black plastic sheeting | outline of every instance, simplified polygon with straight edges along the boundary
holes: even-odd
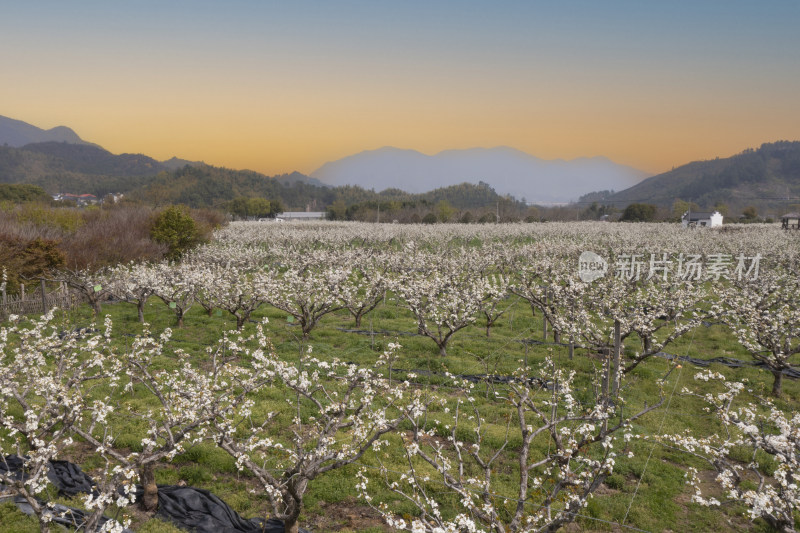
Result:
[[[68,461],[58,460],[52,460],[50,463],[50,468],[48,472],[48,478],[52,484],[58,488],[59,492],[66,495],[71,496],[82,493],[93,493],[96,497],[99,493],[96,490],[92,478],[86,474],[76,465]]]
[[[84,336],[100,332],[100,330],[95,328],[87,327],[78,327],[74,329],[67,331],[62,331],[58,333],[59,339],[63,339],[67,337],[73,337],[80,340],[84,338]]]
[[[67,496],[73,496],[80,493],[92,493],[97,494],[92,481],[78,466],[66,461],[51,461],[47,476],[49,481],[58,489],[60,494]],[[56,504],[49,507],[53,515],[52,522],[65,526],[78,529],[86,522],[90,513],[76,508]],[[15,479],[20,480],[25,479],[24,462],[19,456],[10,455],[5,457],[5,461],[0,461],[0,472],[4,475],[11,473]],[[22,512],[29,515],[35,515],[34,509],[23,496],[0,498],[0,501],[13,501]],[[101,526],[110,519],[102,516],[99,522]],[[36,497],[38,505],[45,506],[46,502]],[[0,491],[6,490],[4,486],[0,483]],[[124,533],[133,533],[129,530],[123,530]]]
[[[515,341],[523,344],[532,345],[550,345],[563,346],[567,347],[571,345],[569,343],[544,341],[540,340],[532,339],[522,339]],[[573,348],[582,348],[582,346],[577,344],[573,344]]]
[[[23,467],[23,459],[15,455],[9,455],[4,458],[4,461],[0,461],[0,473],[6,475],[10,472],[15,480],[19,480],[24,478]]]
[[[284,526],[282,521],[275,519],[265,520],[261,518],[244,519],[224,502],[207,490],[192,487],[170,486],[158,486],[159,507],[156,516],[170,522],[183,529],[198,533],[284,533]],[[143,492],[140,487],[137,492],[137,501],[142,497]],[[305,530],[300,529],[301,532],[311,533]]]
[[[489,374],[448,374],[452,377],[466,380],[473,383],[491,383],[506,384],[514,382],[517,383],[523,381],[519,377],[513,376]],[[405,369],[393,368],[392,372],[396,372],[411,373],[419,375],[447,377],[449,375],[442,372],[438,372],[422,369]],[[544,379],[537,377],[531,377],[526,380],[529,385],[534,386],[539,386],[549,391],[553,391],[553,381]]]
[[[156,515],[182,529],[196,533],[283,533],[285,528],[282,521],[275,519],[266,520],[262,518],[244,519],[223,501],[207,490],[191,487],[158,485],[159,506]],[[71,496],[82,493],[92,493],[97,494],[93,480],[76,465],[68,461],[52,460],[47,474],[49,481],[56,487],[62,495]],[[86,519],[86,513],[82,510],[56,504],[52,508],[55,514],[54,522],[77,529]],[[20,457],[11,455],[0,461],[0,473],[12,472],[16,479],[24,479],[23,461]],[[20,510],[28,514],[34,514],[33,510],[24,498],[17,496],[5,500],[13,500]],[[141,487],[137,487],[136,496],[140,502],[144,492]],[[300,529],[300,533],[312,533],[308,530]],[[103,518],[101,524],[110,519]],[[133,533],[126,529],[125,533]]]
[[[88,518],[89,513],[78,509],[58,504],[49,507],[53,514],[52,522],[68,527],[76,529],[81,528]],[[19,509],[24,513],[28,515],[36,515],[33,507],[21,496],[17,496],[12,498],[6,498],[12,500]],[[101,526],[111,519],[105,517],[101,517],[99,525]],[[37,498],[37,502],[44,507],[45,502]],[[128,529],[122,529],[123,533],[134,533]],[[1,502],[7,499],[0,499]]]
[[[765,369],[769,370],[768,365],[760,361],[745,361],[727,357],[717,357],[709,359],[700,359],[689,356],[681,356],[664,352],[659,352],[654,355],[666,359],[684,361],[702,367],[707,367],[713,363],[720,364],[732,368],[739,368],[747,366],[752,367]],[[792,379],[800,379],[800,370],[793,368],[786,368],[782,370],[783,375]]]
[[[680,356],[659,351],[655,356],[670,360],[679,360],[703,367],[708,367],[712,362],[732,368],[751,367],[769,370],[768,366],[762,362],[745,361],[727,357],[717,357],[709,359],[700,359],[689,356]],[[522,381],[515,376],[488,374],[450,374],[457,378],[466,380],[473,383],[492,383],[505,384]],[[411,373],[419,375],[444,377],[448,374],[422,369],[411,369],[393,368],[392,372]],[[537,377],[531,377],[526,382],[532,386],[539,386],[549,391],[553,390],[553,381]],[[782,372],[784,376],[793,379],[800,379],[800,371],[796,368],[785,368]]]
[[[423,336],[418,333],[402,331],[382,330],[374,330],[352,329],[337,327],[336,330],[344,332],[370,336],[373,335],[404,336]]]
[[[87,475],[76,465],[67,461],[55,460],[51,460],[47,475],[48,479],[58,490],[62,494],[68,496],[73,496],[80,493],[87,493],[98,494],[94,487],[93,480]],[[0,472],[5,474],[10,471],[15,479],[19,480],[26,478],[23,469],[24,466],[23,459],[15,455],[10,455],[5,457],[5,461],[0,461]]]

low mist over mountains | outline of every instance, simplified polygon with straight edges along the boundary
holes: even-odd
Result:
[[[405,150],[389,147],[366,151],[325,164],[310,175],[331,186],[355,185],[379,191],[388,188],[398,188],[414,194],[465,182],[476,184],[480,182],[490,183],[499,194],[508,194],[527,201],[549,203],[576,200],[585,193],[598,190],[622,190],[634,185],[646,177],[647,173],[615,163],[603,157],[582,158],[569,161],[559,160],[544,160],[510,147],[482,148],[443,151],[435,155],[427,155],[414,150]]]

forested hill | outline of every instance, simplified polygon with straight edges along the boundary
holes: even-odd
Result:
[[[115,155],[97,146],[84,144],[73,144],[62,142],[47,142],[30,144],[18,148],[0,145],[0,183],[26,183],[40,186],[50,193],[62,192],[94,194],[100,196],[110,193],[125,192],[140,186],[151,177],[174,168],[174,161],[160,162],[142,154],[127,154]]]
[[[389,203],[393,206],[430,205],[445,201],[457,209],[491,206],[503,199],[486,183],[455,185],[420,194],[410,194],[398,189],[377,192],[356,186],[328,187],[318,180],[296,172],[270,177],[254,172],[214,167],[200,163],[181,164],[181,160],[158,161],[142,154],[115,155],[96,146],[49,142],[26,145],[20,148],[0,146],[0,183],[37,184],[49,193],[66,192],[77,194],[89,193],[101,197],[109,193],[124,193],[127,199],[153,205],[184,204],[194,207],[223,207],[234,198],[257,197],[280,201],[288,209],[307,209],[323,211],[335,202],[346,207],[356,206],[375,207]]]
[[[96,175],[110,175],[123,177],[152,175],[168,168],[167,166],[146,155],[138,154],[125,154],[115,155],[97,146],[73,144],[61,142],[47,142],[26,145],[20,150],[43,155],[49,157],[51,161],[60,163],[64,170],[80,173]]]
[[[249,171],[240,171],[203,165],[195,167],[187,166],[174,172],[162,173],[129,192],[129,197],[150,204],[159,205],[180,203],[195,207],[219,207],[236,198],[245,197],[258,197],[280,201],[287,209],[321,211],[332,205],[374,207],[391,204],[392,209],[420,205],[431,206],[443,201],[458,209],[491,206],[504,198],[497,194],[492,187],[485,183],[473,184],[464,183],[419,194],[410,194],[398,189],[389,189],[379,192],[356,186],[328,187],[315,179],[296,172],[272,177]]]
[[[126,193],[129,198],[153,205],[184,204],[193,207],[221,207],[234,198],[245,197],[256,197],[282,201],[284,205],[303,209],[307,206],[313,210],[324,210],[325,206],[333,200],[334,196],[332,191],[315,180],[299,173],[287,174],[271,177],[251,171],[235,170],[205,165],[199,166],[186,166],[171,172],[163,172],[148,179]]]
[[[781,141],[762,145],[757,149],[749,149],[731,157],[690,163],[645,180],[634,186],[603,199],[615,205],[638,202],[650,203],[665,207],[671,206],[676,199],[693,202],[705,208],[710,208],[720,203],[726,204],[735,209],[751,205],[763,210],[780,211],[799,201],[800,193],[800,142]]]

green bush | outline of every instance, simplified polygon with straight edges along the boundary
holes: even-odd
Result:
[[[656,206],[651,204],[634,203],[627,206],[620,220],[620,221],[633,222],[649,222],[655,220],[656,210]]]
[[[204,241],[203,237],[197,224],[185,206],[170,206],[155,217],[151,226],[150,234],[153,241],[167,245],[168,249],[166,257],[172,260],[178,259],[187,251]]]

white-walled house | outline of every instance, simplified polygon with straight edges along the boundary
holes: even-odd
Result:
[[[717,211],[711,212],[696,212],[688,211],[682,215],[682,225],[685,227],[713,227],[722,226],[723,222],[723,215]]]
[[[312,220],[324,220],[326,217],[326,212],[297,211],[293,212],[289,211],[287,212],[279,213],[276,217],[286,221],[301,220],[305,221]]]

